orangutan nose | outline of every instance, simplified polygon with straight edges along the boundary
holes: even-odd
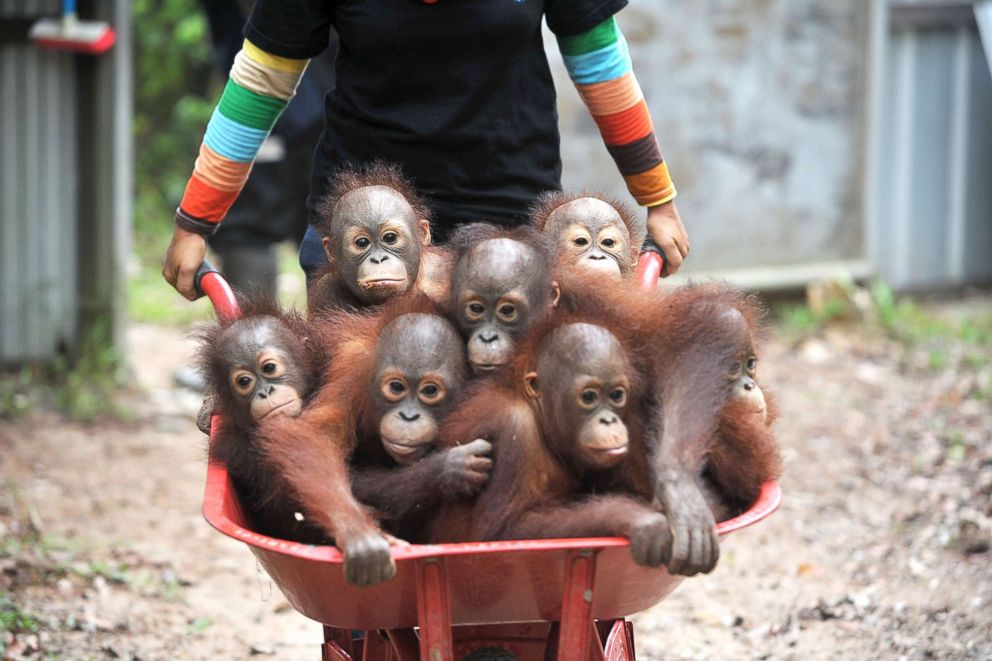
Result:
[[[421,417],[421,413],[414,413],[413,415],[409,415],[402,411],[399,414],[402,419],[407,422],[412,422],[417,420]]]

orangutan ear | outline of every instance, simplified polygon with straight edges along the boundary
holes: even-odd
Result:
[[[418,222],[417,227],[420,243],[425,246],[431,244],[431,239],[430,222],[426,219],[420,219]]]
[[[530,371],[524,375],[524,389],[527,396],[534,399],[539,398],[539,390],[538,375],[536,371]]]
[[[334,256],[333,252],[331,248],[331,243],[330,238],[325,236],[321,240],[322,245],[324,251],[327,258],[330,263],[334,263]]]
[[[553,280],[551,283],[551,296],[552,306],[557,307],[559,303],[561,295],[561,290],[560,286],[558,282]]]

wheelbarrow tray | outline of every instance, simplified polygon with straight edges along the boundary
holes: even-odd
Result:
[[[590,538],[420,545],[392,549],[397,571],[393,579],[372,587],[359,588],[344,581],[342,553],[335,547],[308,545],[269,537],[250,530],[225,466],[212,461],[208,466],[203,512],[207,521],[221,533],[247,544],[292,605],[304,615],[325,625],[347,629],[395,629],[422,626],[431,609],[423,609],[427,592],[451,613],[451,625],[561,621],[565,592],[579,589],[595,620],[617,619],[646,609],[662,601],[684,579],[661,568],[645,568],[634,563],[625,538]],[[740,516],[718,524],[718,533],[724,535],[762,520],[776,510],[782,498],[777,481],[766,483],[754,505]]]

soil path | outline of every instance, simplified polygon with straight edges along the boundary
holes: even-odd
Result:
[[[774,384],[784,414],[777,430],[786,454],[785,504],[770,520],[727,539],[719,567],[712,575],[688,580],[667,601],[635,617],[639,659],[992,658],[992,410],[989,360],[967,369],[919,369],[905,349],[854,330],[833,330],[797,344],[774,338],[765,347],[761,368],[763,382]],[[210,529],[199,512],[204,478],[204,439],[191,423],[199,399],[170,386],[170,373],[190,349],[180,331],[138,325],[129,330],[141,391],[128,400],[136,422],[76,425],[42,411],[0,425],[0,612],[12,612],[11,602],[36,619],[37,632],[1,633],[9,658],[124,658],[161,659],[246,658],[254,654],[276,659],[316,659],[320,628],[296,613],[260,571],[247,549]]]

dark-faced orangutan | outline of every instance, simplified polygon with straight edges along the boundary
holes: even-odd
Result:
[[[576,268],[614,280],[628,277],[633,273],[646,233],[646,219],[622,202],[595,194],[578,195],[552,191],[540,195],[531,213],[531,221],[535,227],[550,237],[556,250],[558,264],[567,273]]]
[[[629,406],[639,398],[639,380],[623,344],[603,325],[559,319],[535,330],[522,347],[514,363],[492,378],[473,384],[473,395],[448,419],[442,436],[447,440],[483,437],[493,441],[496,462],[490,482],[471,506],[452,507],[434,521],[432,532],[436,539],[516,539],[597,536],[628,536],[635,561],[655,567],[668,561],[671,541],[667,519],[646,502],[618,493],[591,492],[588,485],[624,471],[631,447],[641,432],[632,422]]]
[[[361,585],[372,585],[392,577],[396,570],[390,554],[391,537],[381,531],[375,518],[360,500],[379,510],[387,520],[402,528],[403,517],[417,507],[427,508],[444,498],[470,493],[484,482],[490,469],[488,442],[482,441],[427,454],[436,441],[438,423],[465,381],[464,349],[458,334],[427,297],[420,295],[396,300],[374,312],[338,312],[311,321],[311,331],[332,358],[324,373],[325,384],[299,417],[265,421],[259,431],[266,456],[277,466],[304,510],[305,519],[329,536],[344,553],[346,580]]]
[[[710,442],[703,466],[704,494],[708,496],[710,507],[718,521],[737,516],[754,503],[764,482],[779,478],[781,471],[781,458],[778,445],[770,427],[777,417],[777,407],[770,393],[762,390],[757,381],[757,355],[747,351],[743,361],[734,361],[727,378],[730,383],[730,392],[727,402],[721,412],[716,433]]]
[[[770,400],[767,405],[755,378],[756,356],[753,337],[761,313],[754,300],[720,284],[689,286],[672,290],[602,287],[598,279],[567,273],[561,308],[580,313],[595,310],[631,335],[625,346],[635,347],[639,371],[645,375],[647,386],[638,409],[646,427],[643,440],[648,456],[648,490],[644,490],[645,476],[639,467],[631,473],[628,487],[633,493],[650,499],[669,519],[673,536],[671,571],[688,575],[713,570],[720,554],[715,527],[716,517],[729,518],[753,503],[763,482],[779,477],[780,465],[777,446],[770,428],[775,413]]]
[[[407,313],[384,325],[376,342],[373,372],[368,393],[372,413],[361,421],[371,425],[359,429],[358,443],[352,462],[352,489],[359,500],[384,514],[388,531],[406,538],[416,538],[422,517],[413,514],[427,515],[440,500],[474,493],[487,482],[492,463],[488,456],[492,446],[486,440],[476,439],[466,444],[436,451],[440,423],[460,396],[468,377],[464,346],[456,329],[448,320],[435,314]]]
[[[769,427],[770,420],[763,411],[764,398],[754,379],[756,360],[753,335],[760,313],[754,301],[726,287],[710,285],[684,288],[661,296],[660,303],[641,305],[652,312],[643,328],[651,328],[647,371],[654,383],[650,408],[648,445],[652,448],[656,503],[668,514],[674,537],[671,571],[688,575],[712,570],[720,556],[714,515],[703,494],[701,479],[704,473],[712,477],[729,507],[723,514],[751,505],[762,482],[778,477],[780,466],[777,448]]]
[[[430,212],[397,166],[377,162],[362,169],[346,167],[333,174],[330,192],[319,208],[319,221],[316,226],[321,235],[329,265],[318,277],[308,291],[308,307],[312,313],[323,309],[360,308],[382,303],[418,287],[437,301],[442,301],[447,295],[447,274],[450,269],[450,260],[444,250],[430,245]]]
[[[449,308],[458,326],[467,339],[468,359],[475,374],[490,372],[507,363],[513,354],[514,345],[535,321],[541,320],[557,302],[559,294],[557,283],[551,279],[552,266],[548,244],[539,234],[528,228],[522,228],[508,232],[480,224],[458,228],[451,241],[460,251],[452,272]]]
[[[200,366],[208,382],[210,394],[201,414],[208,417],[200,422],[201,429],[208,431],[210,413],[218,414],[209,460],[224,464],[244,506],[258,532],[291,540],[318,543],[324,536],[296,515],[301,510],[276,467],[263,452],[257,433],[259,423],[279,417],[293,417],[299,414],[318,384],[319,366],[323,359],[318,350],[305,340],[305,328],[301,318],[259,302],[241,302],[245,315],[235,321],[214,323],[200,333]]]

